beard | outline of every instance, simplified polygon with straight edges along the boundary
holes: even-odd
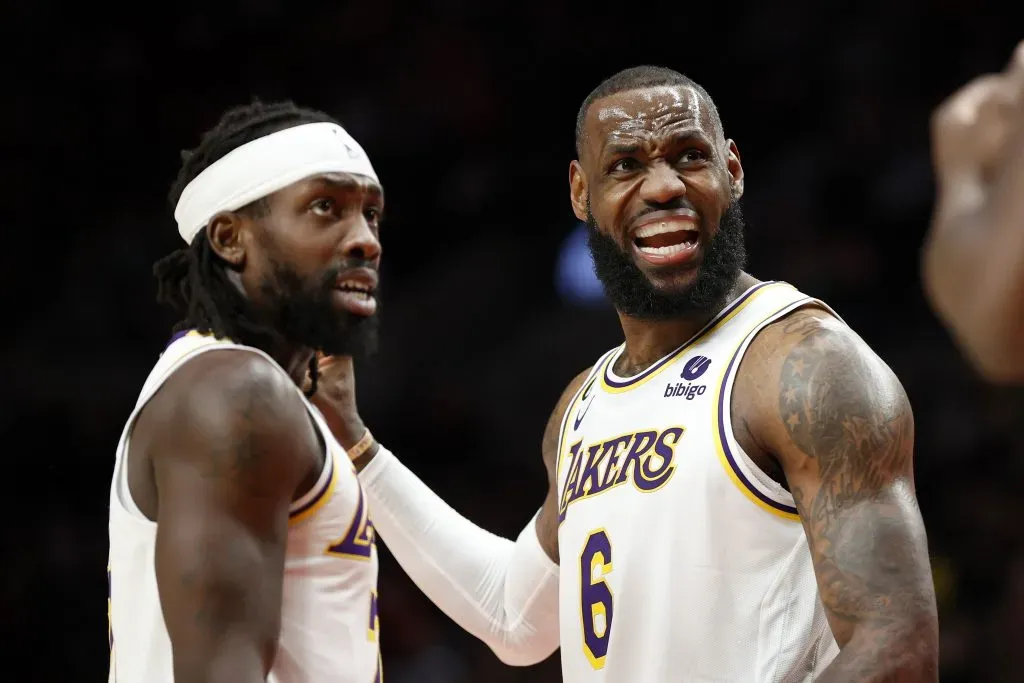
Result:
[[[655,321],[695,315],[713,314],[725,305],[727,296],[735,284],[745,264],[746,256],[744,235],[745,225],[738,201],[733,201],[721,216],[718,230],[706,246],[696,279],[691,286],[675,291],[665,291],[656,287],[635,263],[631,255],[622,249],[615,240],[600,230],[588,204],[587,210],[588,246],[593,260],[595,273],[602,284],[605,293],[618,312],[638,319]]]
[[[364,262],[349,262],[330,269],[317,278],[303,279],[293,268],[274,261],[272,275],[261,286],[262,299],[261,312],[272,327],[290,342],[332,355],[347,355],[359,358],[369,356],[377,350],[379,318],[377,313],[371,316],[358,316],[336,308],[332,300],[338,278],[343,271],[356,267],[370,267]]]

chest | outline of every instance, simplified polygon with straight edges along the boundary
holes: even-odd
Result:
[[[559,520],[563,524],[575,509],[592,511],[614,506],[617,515],[646,516],[678,506],[672,491],[680,487],[705,487],[716,453],[716,391],[714,382],[687,380],[670,371],[628,391],[614,391],[601,376],[591,381],[565,419],[560,441],[558,466]]]

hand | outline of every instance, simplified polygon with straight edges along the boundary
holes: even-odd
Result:
[[[358,413],[355,390],[354,365],[351,356],[325,356],[318,353],[318,363],[319,375],[317,391],[310,400],[323,414],[334,436],[344,448],[350,448],[365,434],[366,428]]]
[[[959,89],[936,110],[932,120],[932,136],[933,156],[939,191],[938,213],[954,216],[984,209],[995,181],[1000,177],[1003,167],[1010,163],[1016,150],[1010,143],[1024,135],[1024,40],[1018,45],[1008,67],[1001,73],[981,76]]]
[[[1020,43],[1004,72],[979,77],[956,92],[936,110],[932,120],[933,159],[937,182],[937,201],[923,252],[922,273],[926,294],[933,308],[977,368],[990,380],[1004,382],[1024,379],[1024,355],[1019,352],[1024,340],[1024,323],[1019,314],[1024,301],[1024,155],[1024,42]]]

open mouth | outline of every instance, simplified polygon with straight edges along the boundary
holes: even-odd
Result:
[[[700,239],[700,232],[693,225],[693,220],[671,217],[661,221],[654,221],[638,228],[633,237],[633,243],[639,253],[650,262],[663,264],[686,259],[697,250]]]
[[[348,279],[340,281],[336,286],[336,289],[349,295],[358,300],[364,300],[368,301],[374,298],[374,288],[366,283]]]
[[[341,275],[335,286],[335,290],[337,298],[344,309],[353,314],[361,316],[368,316],[373,315],[377,308],[376,289],[376,275],[357,271]]]
[[[699,242],[700,234],[698,230],[685,228],[666,222],[650,224],[642,227],[637,231],[634,237],[634,243],[644,253],[656,255],[670,255],[695,246]]]

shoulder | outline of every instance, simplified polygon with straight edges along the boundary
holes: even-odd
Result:
[[[289,475],[294,469],[300,477],[318,459],[319,445],[304,403],[291,379],[278,367],[260,354],[239,349],[220,349],[203,353],[186,362],[169,377],[140,415],[132,440],[141,438],[154,465],[194,461],[206,468],[216,468],[222,459],[233,459],[242,450],[263,455],[259,460],[267,469],[270,476]]]
[[[898,378],[883,360],[848,326],[823,309],[808,306],[765,328],[751,343],[736,383],[754,396],[750,422],[757,426],[762,442],[777,447],[784,442],[796,446],[802,453],[812,456],[828,446],[826,442],[839,438],[871,438],[896,426],[912,428],[912,414],[906,394]]]
[[[821,378],[823,373],[844,375],[856,387],[867,385],[888,391],[899,387],[899,381],[885,362],[847,325],[825,310],[814,306],[800,309],[769,325],[752,340],[743,362],[745,375],[761,384],[773,385],[779,382],[814,377]]]
[[[570,381],[559,398],[550,416],[546,426],[543,440],[542,449],[545,465],[552,472],[557,459],[558,443],[562,421],[574,398],[593,369],[592,365],[581,372]]]

